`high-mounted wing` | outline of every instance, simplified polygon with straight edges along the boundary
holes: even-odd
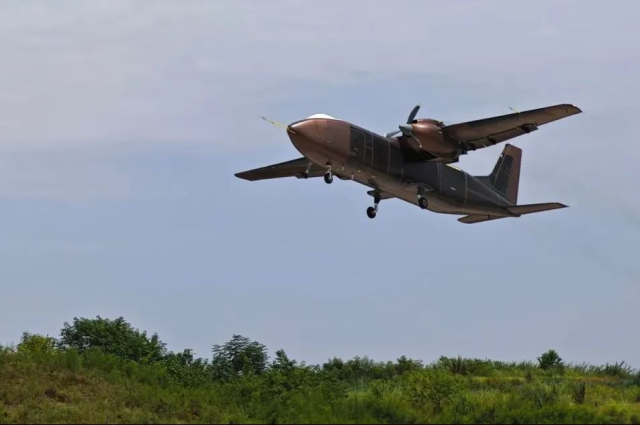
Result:
[[[381,200],[393,199],[395,196],[387,192],[385,192],[378,190],[371,190],[367,192],[368,194],[369,195],[375,198],[379,198]]]
[[[479,214],[475,215],[469,215],[462,217],[458,219],[459,222],[467,224],[471,224],[494,220],[505,218],[507,217],[502,216],[495,216],[482,214]]]
[[[537,130],[539,126],[583,112],[578,107],[568,104],[562,104],[548,107],[489,118],[446,126],[443,129],[443,133],[457,141],[469,150],[474,150],[490,146]]]
[[[267,179],[290,177],[304,178],[307,177],[318,177],[323,176],[326,171],[326,169],[313,164],[307,159],[303,157],[298,159],[238,173],[234,176],[247,180],[252,181]]]

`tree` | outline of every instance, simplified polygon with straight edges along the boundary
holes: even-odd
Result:
[[[289,371],[294,369],[298,362],[294,360],[290,360],[284,350],[280,350],[276,352],[276,358],[272,364],[272,369],[282,371]]]
[[[163,363],[167,370],[178,382],[187,387],[196,387],[210,381],[210,373],[208,361],[200,358],[195,359],[192,350],[187,349],[180,353],[169,352],[164,358]]]
[[[423,365],[421,361],[417,360],[409,359],[405,356],[403,356],[397,359],[396,371],[400,375],[405,373],[414,371],[422,369]]]
[[[212,366],[216,377],[222,379],[229,379],[234,377],[250,375],[252,374],[259,375],[266,371],[268,358],[266,347],[258,342],[252,341],[245,337],[238,335],[233,335],[233,339],[221,346],[216,344],[213,348],[213,357]]]
[[[75,348],[81,353],[91,349],[98,349],[105,353],[114,355],[130,361],[152,363],[162,361],[166,354],[166,345],[159,340],[157,333],[148,338],[146,332],[141,332],[135,329],[121,317],[115,320],[104,319],[99,316],[95,319],[75,318],[73,326],[65,323],[61,333],[61,345],[65,348]]]
[[[539,366],[542,370],[561,369],[565,368],[562,359],[555,350],[549,350],[540,357],[538,358]]]

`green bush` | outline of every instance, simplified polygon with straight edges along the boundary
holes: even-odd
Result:
[[[444,369],[453,374],[468,376],[490,376],[494,375],[495,371],[493,363],[490,361],[486,361],[475,359],[464,359],[461,357],[453,358],[441,357],[436,365],[436,367]]]
[[[447,404],[461,394],[463,388],[462,381],[459,377],[445,371],[436,369],[432,370],[417,371],[408,374],[406,380],[406,386],[409,399],[417,408],[421,408],[426,405],[430,407],[435,414],[440,413]]]
[[[61,333],[60,345],[65,348],[77,349],[80,353],[93,349],[97,349],[107,354],[112,354],[124,359],[139,362],[157,362],[163,359],[166,354],[165,344],[160,341],[158,335],[154,334],[150,339],[145,332],[141,332],[135,329],[122,318],[111,320],[99,317],[95,319],[75,318],[73,325],[65,323]]]
[[[25,333],[22,335],[21,342],[17,348],[19,353],[30,357],[37,356],[45,356],[52,355],[56,349],[57,341],[53,338]]]
[[[538,358],[539,366],[542,369],[546,371],[560,371],[564,370],[564,364],[562,359],[555,350],[549,350],[540,357]]]
[[[584,404],[586,397],[586,384],[583,382],[581,382],[573,385],[573,401],[577,404]]]
[[[565,385],[554,382],[549,383],[545,382],[539,382],[523,387],[521,390],[522,397],[527,400],[533,403],[537,408],[541,408],[558,403],[563,395],[568,394]]]
[[[604,375],[611,376],[619,378],[627,378],[633,376],[633,368],[626,364],[623,360],[622,362],[613,364],[609,364],[605,365],[603,372]]]

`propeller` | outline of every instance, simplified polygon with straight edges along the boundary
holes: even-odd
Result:
[[[421,106],[422,105],[418,104],[413,109],[409,115],[408,119],[406,124],[399,125],[399,131],[391,132],[386,134],[387,138],[393,137],[400,133],[401,133],[405,136],[413,137],[419,144],[419,146],[422,150],[422,145],[421,141],[417,138],[413,132],[413,123]]]
[[[410,113],[406,124],[402,124],[398,127],[401,130],[388,133],[386,135],[387,138],[393,137],[398,134],[401,133],[405,135],[411,136],[415,138],[412,133],[412,124],[421,106],[422,105],[416,105]]]

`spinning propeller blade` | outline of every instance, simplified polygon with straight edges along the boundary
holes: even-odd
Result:
[[[420,110],[421,106],[422,105],[418,104],[413,109],[409,115],[406,124],[399,125],[400,131],[389,132],[384,135],[388,138],[393,137],[400,133],[414,137],[416,137],[412,135],[412,127],[411,125],[415,119],[419,110]]]
[[[413,122],[421,106],[419,103],[418,105],[416,105],[410,114],[408,120],[407,119],[407,124],[409,124]]]

